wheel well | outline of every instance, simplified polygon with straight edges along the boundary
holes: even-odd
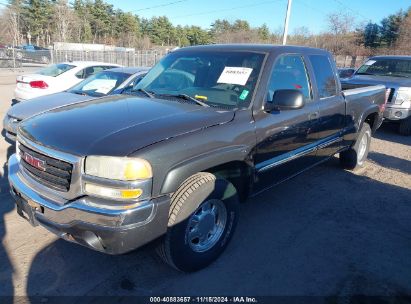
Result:
[[[377,121],[378,113],[371,113],[373,114],[369,114],[364,121],[365,122],[369,124],[371,128],[371,130],[375,131],[374,130],[375,124]]]
[[[244,162],[238,161],[231,162],[216,166],[203,171],[207,172],[212,173],[218,177],[224,178],[232,183],[236,189],[240,199],[242,202],[246,200],[250,192],[252,183],[252,169],[249,165]]]

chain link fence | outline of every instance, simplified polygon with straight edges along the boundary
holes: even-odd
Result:
[[[167,54],[167,50],[151,50],[121,51],[106,51],[56,50],[29,50],[13,48],[4,48],[0,50],[0,68],[18,68],[24,66],[40,66],[67,61],[94,61],[118,64],[124,66],[144,66],[148,67],[152,66],[160,60],[163,56]]]

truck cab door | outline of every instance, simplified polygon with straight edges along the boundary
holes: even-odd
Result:
[[[311,83],[307,71],[306,65],[303,57],[298,54],[285,54],[279,56],[274,64],[269,83],[267,93],[267,100],[270,101],[276,90],[287,89],[294,89],[300,90],[304,97],[305,104],[303,108],[299,109],[275,111],[268,112],[264,111],[258,111],[254,116],[256,129],[257,145],[254,157],[254,162],[256,170],[256,177],[257,181],[254,188],[254,192],[258,192],[282,181],[294,175],[315,163],[315,151],[311,148],[316,139],[313,131],[316,126],[319,114],[318,103],[314,100]]]
[[[318,142],[318,147],[317,156],[318,160],[322,160],[338,152],[342,147],[342,133],[346,123],[346,105],[345,100],[340,91],[336,74],[331,63],[332,58],[325,55],[309,55],[308,57],[312,67],[313,75],[316,85],[317,90],[316,93],[318,99],[319,111],[319,118],[318,123],[314,131]]]

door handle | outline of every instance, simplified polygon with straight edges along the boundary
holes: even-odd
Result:
[[[310,120],[317,119],[319,116],[319,112],[317,111],[318,112],[313,112],[308,115],[308,116]]]

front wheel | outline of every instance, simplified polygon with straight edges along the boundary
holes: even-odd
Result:
[[[168,231],[158,249],[159,254],[165,262],[178,270],[185,272],[191,272],[199,270],[207,266],[219,257],[227,246],[235,229],[237,223],[239,203],[237,192],[233,185],[225,179],[216,178],[213,174],[201,172],[192,176],[183,183],[173,196],[169,214]]]
[[[368,123],[364,123],[360,131],[357,139],[354,145],[347,150],[340,153],[340,163],[343,168],[351,170],[356,170],[364,167],[365,162],[368,156],[371,140],[371,129]]]

